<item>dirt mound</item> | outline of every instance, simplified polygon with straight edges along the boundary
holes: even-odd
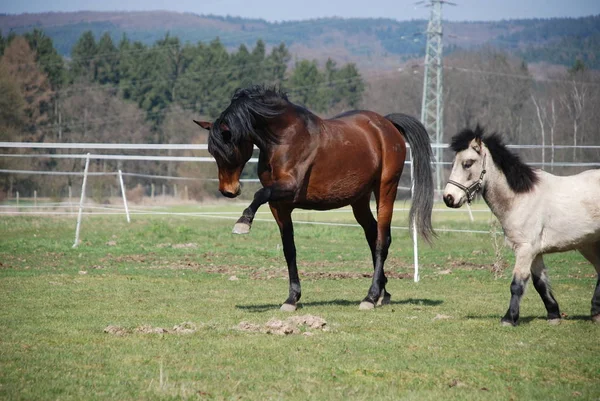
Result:
[[[118,326],[110,325],[103,330],[105,333],[118,336],[122,336],[134,333],[139,334],[191,334],[197,332],[197,327],[194,323],[188,322],[183,322],[183,323],[176,325],[171,329],[167,329],[160,327],[156,327],[149,325],[142,325],[133,329],[129,329]]]
[[[295,334],[312,335],[311,329],[315,330],[328,331],[329,329],[325,320],[321,317],[310,315],[305,315],[301,316],[292,316],[284,320],[275,319],[271,319],[263,325],[246,322],[240,322],[236,328],[239,330],[250,332],[256,332],[268,334],[285,335]]]

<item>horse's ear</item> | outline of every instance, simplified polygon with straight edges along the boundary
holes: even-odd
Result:
[[[482,142],[480,137],[476,137],[476,138],[472,140],[471,144],[471,148],[474,150],[479,154],[481,153],[481,148]]]
[[[223,123],[221,123],[220,128],[222,132],[229,131],[230,131],[230,130],[227,124]]]
[[[201,121],[193,120],[196,124],[203,128],[207,130],[210,130],[213,124],[210,122],[205,121]]]

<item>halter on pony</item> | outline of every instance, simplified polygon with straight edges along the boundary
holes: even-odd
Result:
[[[483,179],[486,172],[485,165],[486,167],[486,158],[487,152],[483,159],[483,167],[482,171],[478,180],[468,187],[465,186],[453,180],[449,180],[448,183],[456,186],[465,192],[467,199],[467,203],[470,205],[475,196],[475,194],[481,190],[482,186]]]

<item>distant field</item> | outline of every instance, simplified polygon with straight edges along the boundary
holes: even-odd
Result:
[[[440,235],[432,247],[419,243],[421,282],[413,283],[413,245],[406,227],[408,203],[398,202],[394,220],[393,242],[386,265],[393,304],[367,312],[358,310],[358,304],[367,293],[372,269],[367,244],[348,211],[318,212],[295,211],[295,236],[303,288],[302,308],[290,315],[278,311],[287,294],[287,275],[278,231],[269,214],[259,214],[249,236],[230,235],[232,224],[245,205],[238,203],[153,209],[156,214],[133,214],[129,225],[123,215],[84,215],[79,246],[73,250],[75,216],[0,216],[0,399],[59,399],[63,400],[128,399],[359,400],[369,399],[410,400],[548,400],[555,399],[598,400],[600,396],[600,327],[589,320],[590,299],[597,279],[593,268],[575,252],[546,257],[555,294],[567,319],[558,327],[546,324],[544,306],[533,288],[522,300],[522,324],[516,328],[500,327],[499,320],[508,305],[513,254],[506,248],[495,249],[489,212],[474,211],[474,223],[465,210],[450,212],[437,204],[433,222]],[[284,336],[276,333],[291,315],[326,320],[325,327],[293,326],[295,332]],[[508,267],[504,272],[492,273],[492,265]],[[447,232],[443,229],[477,232]]]

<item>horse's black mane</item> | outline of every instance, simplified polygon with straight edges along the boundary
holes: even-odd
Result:
[[[222,112],[213,125],[208,140],[209,152],[225,161],[234,162],[234,149],[244,140],[252,140],[259,148],[263,148],[272,143],[277,143],[277,138],[266,123],[270,119],[283,113],[289,103],[286,94],[278,89],[258,85],[247,88],[236,90],[228,107]]]
[[[519,156],[508,149],[504,143],[502,138],[498,133],[486,134],[481,126],[477,125],[474,131],[467,127],[453,137],[450,146],[456,153],[467,149],[470,143],[474,139],[480,139],[486,146],[489,150],[494,163],[505,175],[510,188],[517,193],[521,193],[530,191],[538,181],[538,177],[534,169],[520,160]]]

